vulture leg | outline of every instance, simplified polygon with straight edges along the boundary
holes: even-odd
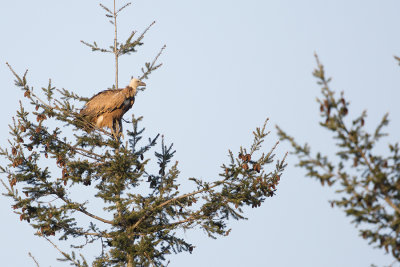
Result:
[[[112,132],[115,138],[119,140],[121,136],[123,138],[124,138],[122,126],[122,121],[120,120],[115,120],[113,124],[113,127]]]
[[[119,141],[119,137],[117,133],[114,129],[111,129],[112,136],[113,136],[116,141]]]
[[[121,118],[119,121],[118,119],[118,123],[119,129],[118,128],[119,131],[119,136],[123,138],[124,140],[123,129]]]

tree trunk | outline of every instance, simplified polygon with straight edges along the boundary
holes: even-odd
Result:
[[[128,256],[128,260],[127,267],[134,267],[133,263],[133,259],[132,256]]]

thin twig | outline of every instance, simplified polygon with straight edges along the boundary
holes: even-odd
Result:
[[[147,77],[147,75],[149,75],[152,70],[158,59],[166,48],[166,45],[164,45],[160,50],[159,52],[153,60],[150,66],[146,72],[144,73],[143,74],[139,79],[139,80],[143,80],[142,79]],[[162,63],[161,63],[156,67],[161,67],[162,65]]]
[[[28,255],[32,258],[35,263],[37,267],[40,267],[37,261],[31,253],[29,251]]]
[[[115,85],[116,87],[114,88],[118,89],[118,60],[119,52],[117,48],[117,18],[116,5],[116,1],[114,0],[114,8],[113,12],[114,20],[114,46],[115,64]]]
[[[76,232],[76,233],[88,236],[96,236],[101,238],[103,237],[107,238],[111,238],[112,237],[108,234],[95,233],[87,232]]]
[[[145,251],[144,254],[153,267],[155,267],[156,266],[154,262],[152,260]]]
[[[67,259],[71,261],[77,266],[82,266],[72,258],[66,253],[61,250],[48,238],[44,235],[40,235],[44,238],[50,243],[52,244],[54,248],[55,248]]]

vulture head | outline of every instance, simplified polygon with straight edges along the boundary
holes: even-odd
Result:
[[[128,86],[129,87],[133,89],[133,95],[130,96],[132,97],[136,95],[137,87],[142,86],[146,86],[146,83],[145,83],[138,79],[134,78],[132,78]]]

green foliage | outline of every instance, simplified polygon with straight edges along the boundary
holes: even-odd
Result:
[[[317,179],[324,185],[332,186],[336,182],[338,199],[331,201],[331,205],[343,208],[346,214],[353,218],[353,222],[359,227],[361,236],[372,244],[391,252],[396,259],[400,262],[400,153],[398,143],[389,145],[388,155],[379,155],[374,149],[381,138],[387,135],[382,129],[388,125],[388,114],[384,115],[381,121],[373,132],[368,132],[365,128],[366,111],[362,112],[359,116],[351,120],[347,118],[348,114],[349,103],[344,97],[343,91],[339,96],[329,86],[331,79],[326,78],[324,68],[316,55],[317,63],[317,68],[313,73],[322,89],[322,97],[317,99],[320,106],[321,126],[333,133],[333,137],[337,145],[336,157],[331,158],[320,153],[312,154],[310,148],[307,144],[301,146],[293,138],[277,127],[280,139],[289,141],[294,149],[293,153],[299,158],[298,166],[306,170],[306,175]]]
[[[1,181],[7,191],[5,195],[15,201],[11,208],[37,231],[36,235],[43,237],[53,245],[63,256],[60,260],[69,262],[72,266],[90,266],[82,254],[77,258],[74,250],[95,242],[100,243],[102,248],[92,266],[163,266],[169,254],[185,251],[192,252],[194,246],[181,237],[182,231],[197,228],[203,229],[210,237],[227,236],[230,231],[226,222],[232,218],[237,220],[244,219],[243,210],[245,206],[258,207],[268,198],[274,195],[285,165],[285,159],[277,160],[273,170],[266,170],[267,166],[274,162],[274,147],[267,153],[261,153],[262,144],[267,136],[266,127],[267,121],[253,132],[254,142],[249,149],[241,148],[237,157],[229,150],[229,162],[222,165],[218,180],[208,182],[195,178],[189,178],[193,185],[192,190],[184,193],[180,193],[180,184],[186,180],[179,177],[178,161],[172,161],[175,153],[172,144],[165,144],[164,137],[156,136],[144,140],[144,128],[139,127],[143,117],[134,117],[128,122],[132,129],[127,131],[127,142],[116,138],[108,131],[90,124],[94,130],[88,133],[83,130],[89,123],[79,113],[79,109],[89,99],[64,89],[60,90],[53,86],[50,79],[48,85],[41,90],[47,101],[27,83],[27,72],[20,76],[9,66],[16,79],[15,84],[23,91],[27,101],[22,101],[10,127],[9,147],[0,148],[0,154],[9,162],[0,168],[6,178]],[[130,35],[126,42],[108,50],[98,48],[96,42],[92,45],[85,43],[94,51],[118,53],[116,57],[136,51],[135,47],[140,45],[147,28],[136,41],[132,41],[134,34]],[[147,79],[150,73],[162,66],[157,61],[164,47],[153,61],[144,65],[142,78]],[[59,241],[69,241],[72,253],[63,252],[55,242],[56,237]],[[109,17],[116,20],[116,15],[128,4],[116,11],[101,5]],[[148,165],[153,157],[157,162],[155,167]],[[157,143],[161,138],[161,147],[157,148]],[[102,207],[103,211],[98,211],[93,207]]]

